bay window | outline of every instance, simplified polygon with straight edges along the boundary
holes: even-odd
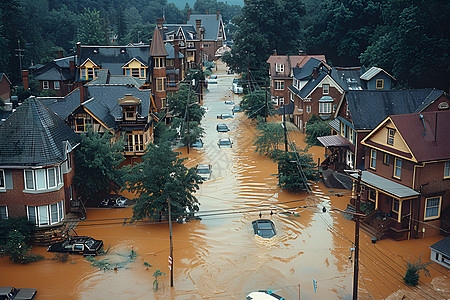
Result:
[[[41,190],[39,191],[46,190],[56,188],[63,183],[62,177],[61,166],[56,166],[58,167],[53,167],[41,169],[31,170],[30,169],[24,170],[24,182],[25,190]]]
[[[60,202],[48,205],[38,206],[28,206],[27,208],[28,216],[28,220],[32,222],[38,226],[46,226],[55,224],[61,222],[64,218],[63,210],[64,200],[60,201]]]

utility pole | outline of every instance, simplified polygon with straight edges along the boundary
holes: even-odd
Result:
[[[265,92],[265,122],[267,122],[268,112],[268,103],[267,92],[267,88],[266,86],[264,90]]]
[[[186,108],[187,120],[187,133],[188,137],[187,142],[187,154],[189,154],[190,144],[189,129],[189,115],[190,97],[191,87],[191,83],[189,83],[188,95]]]
[[[168,211],[169,217],[168,215],[169,221],[169,225],[170,243],[170,255],[168,261],[169,261],[170,275],[170,286],[173,287],[173,250],[172,231],[172,225],[171,210],[171,206],[170,197],[168,197]]]
[[[14,50],[18,53],[15,55],[19,57],[19,63],[20,71],[19,69],[20,74],[20,78],[22,78],[22,57],[24,56],[23,53],[25,50],[26,49],[22,49],[20,45],[20,39],[18,39],[18,49],[16,49]]]
[[[362,171],[358,169],[358,178],[356,188],[356,200],[355,202],[356,214],[354,215],[356,223],[355,226],[355,256],[354,267],[353,290],[353,300],[357,300],[358,292],[358,283],[359,261],[359,234],[360,220],[360,216],[358,215],[360,212],[360,200],[361,194],[360,192]]]
[[[288,148],[287,131],[286,125],[285,110],[285,103],[283,106],[283,120],[284,136],[285,148],[285,152],[288,152]]]

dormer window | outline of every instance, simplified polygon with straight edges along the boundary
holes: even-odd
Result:
[[[376,82],[376,89],[383,89],[384,85],[384,80],[382,79],[377,79]]]
[[[139,78],[146,78],[147,66],[135,58],[134,58],[122,66],[123,72],[124,75]]]
[[[393,145],[394,143],[395,130],[393,129],[388,128],[387,144],[389,145]]]
[[[124,110],[125,121],[126,120],[135,120],[136,118],[136,107],[134,106],[127,106],[123,108]]]
[[[284,72],[284,64],[282,64],[276,63],[276,72],[280,73],[283,72]]]

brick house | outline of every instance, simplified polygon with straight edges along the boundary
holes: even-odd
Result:
[[[362,222],[373,227],[379,235],[385,235],[398,239],[405,239],[423,237],[439,234],[440,230],[442,213],[450,204],[450,135],[447,131],[450,127],[450,111],[445,109],[440,111],[398,115],[393,115],[386,118],[362,140],[361,145],[366,147],[364,163],[366,168],[362,173],[361,183],[365,186],[363,199],[367,204],[372,204],[373,210]]]
[[[34,97],[29,97],[0,127],[0,219],[25,216],[43,231],[49,231],[60,228],[65,217],[70,208],[70,201],[77,197],[76,192],[72,186],[72,179],[74,174],[73,161],[73,150],[79,143],[79,136],[58,116],[41,102]]]
[[[10,100],[11,96],[11,83],[5,73],[0,73],[0,97],[4,102],[8,102]]]
[[[391,90],[351,90],[345,91],[339,103],[334,116],[334,120],[329,123],[333,135],[317,138],[326,148],[326,154],[327,158],[322,162],[321,167],[328,168],[341,172],[345,169],[364,169],[365,146],[360,143],[367,135],[371,131],[382,121],[388,116],[413,113],[436,111],[441,107],[448,107],[450,103],[450,98],[442,91],[429,88],[427,89]]]

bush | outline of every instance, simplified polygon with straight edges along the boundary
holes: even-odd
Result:
[[[312,116],[310,120],[306,125],[306,142],[310,145],[316,145],[320,146],[322,144],[318,141],[317,137],[326,136],[331,134],[331,130],[329,126],[328,127],[328,122],[326,122],[319,120],[311,122]]]
[[[421,255],[416,263],[416,260],[411,263],[409,262],[409,258],[406,265],[407,267],[406,273],[403,279],[406,284],[412,286],[417,286],[420,276],[420,271],[424,272],[425,276],[430,276],[430,272],[426,267],[432,262],[422,262],[421,259]]]

